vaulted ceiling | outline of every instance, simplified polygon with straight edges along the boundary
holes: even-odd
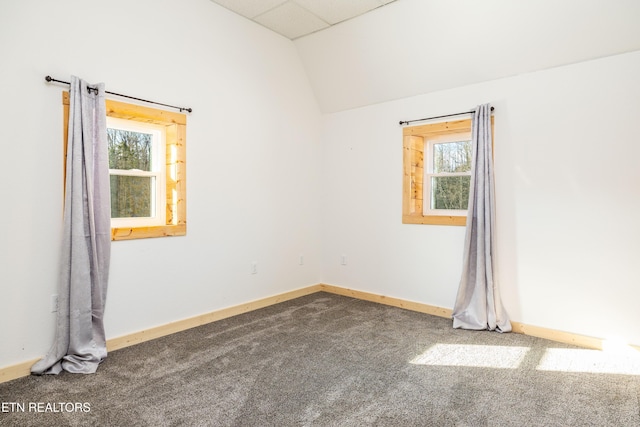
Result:
[[[527,73],[633,51],[640,50],[640,0],[330,0],[211,0],[293,40],[322,111],[328,113]]]

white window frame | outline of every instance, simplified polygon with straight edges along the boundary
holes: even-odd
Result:
[[[155,190],[152,194],[152,203],[155,215],[150,217],[111,218],[111,228],[149,227],[167,224],[166,223],[166,127],[161,125],[133,120],[129,120],[111,117],[107,117],[107,128],[144,133],[152,134],[152,146],[151,171],[109,169],[109,175],[131,176],[155,178]]]
[[[434,173],[434,166],[435,160],[434,149],[436,144],[469,141],[471,140],[471,132],[457,132],[425,138],[424,143],[425,166],[424,171],[423,198],[424,202],[423,207],[423,215],[428,216],[467,216],[468,209],[461,210],[445,209],[432,209],[432,177],[471,176],[471,171],[467,172],[449,173]]]

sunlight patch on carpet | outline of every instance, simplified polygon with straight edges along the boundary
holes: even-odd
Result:
[[[609,374],[640,375],[640,356],[636,353],[607,352],[598,350],[578,349],[548,348],[538,364],[537,369],[541,371],[572,372]]]
[[[528,347],[497,346],[483,345],[443,344],[435,344],[424,352],[410,361],[411,364],[420,365],[453,366],[478,367],[486,368],[507,369],[517,369],[529,350]]]

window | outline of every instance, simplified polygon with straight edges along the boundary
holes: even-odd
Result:
[[[182,114],[110,100],[106,100],[107,122],[107,137],[109,149],[109,169],[111,189],[111,232],[112,240],[122,240],[154,237],[186,235],[186,116]],[[64,127],[65,151],[68,125],[69,92],[63,92],[64,114]]]
[[[166,174],[164,161],[165,157],[165,136],[164,127],[157,125],[107,117],[107,132],[111,197],[111,222],[113,227],[156,225],[164,225],[166,216],[163,207],[166,200],[165,193]]]
[[[428,215],[440,215],[465,216],[468,204],[471,173],[471,145],[470,136],[463,134],[451,134],[453,141],[442,141],[438,138],[425,140],[425,146],[427,166],[425,171],[423,203],[423,214]]]
[[[403,223],[414,224],[465,225],[466,220],[471,174],[471,119],[466,119],[407,127],[403,128],[403,166],[404,170],[403,185]]]

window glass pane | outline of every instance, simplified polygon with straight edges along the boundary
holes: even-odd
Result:
[[[457,141],[459,142],[438,143],[434,144],[433,151],[433,169],[434,173],[443,173],[466,172],[471,170],[471,161],[472,153],[470,141]]]
[[[127,170],[136,169],[146,171],[151,171],[152,163],[152,134],[140,132],[108,128],[107,130],[109,157],[109,169],[116,169]]]
[[[469,197],[470,183],[470,176],[453,176],[451,177],[431,177],[431,184],[432,191],[431,200],[431,209],[463,210],[467,210]]]
[[[111,199],[111,218],[147,217],[151,217],[155,216],[154,207],[155,181],[155,177],[146,177],[115,175],[110,175]]]

